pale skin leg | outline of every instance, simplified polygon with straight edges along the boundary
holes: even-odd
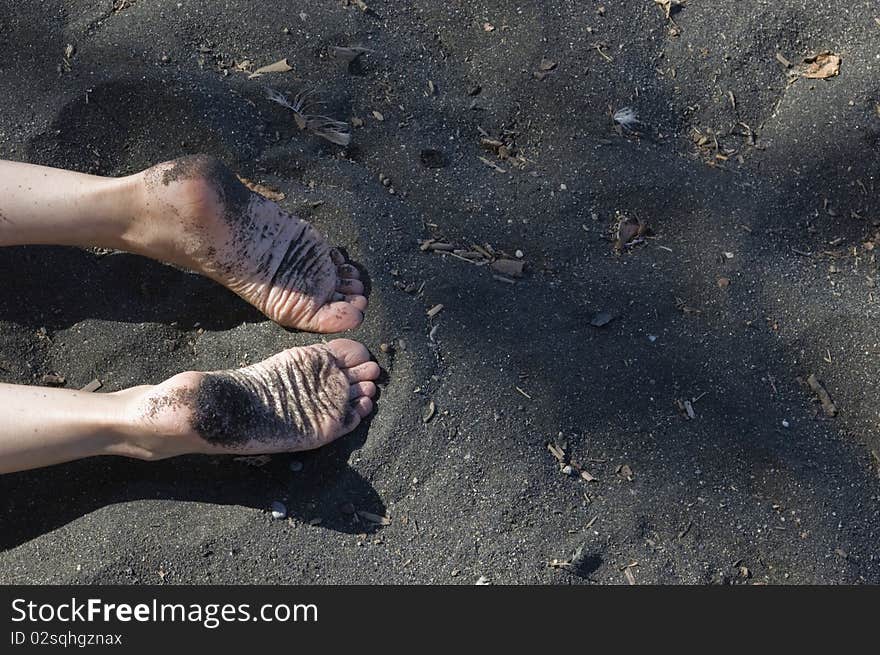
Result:
[[[119,455],[145,460],[157,460],[184,454],[248,454],[290,452],[318,448],[352,431],[372,411],[379,368],[362,344],[344,338],[326,343],[286,350],[248,368],[210,373],[188,372],[179,374],[158,385],[145,385],[107,394],[0,383],[0,474],[42,467],[97,455]]]
[[[237,207],[250,221],[270,221],[268,233],[278,238],[245,251],[239,243],[236,255],[262,257],[261,264],[273,263],[271,280],[253,277],[259,266],[234,268],[227,260],[217,262],[205,257],[236,235],[223,196],[235,192],[226,178],[218,189],[216,163],[210,159],[188,161],[184,171],[151,195],[150,184],[170,165],[123,178],[106,178],[20,163],[0,161],[0,246],[36,244],[104,247],[125,250],[191,268],[221,282],[280,322],[305,329],[327,332],[356,326],[366,305],[356,271],[321,241],[310,227],[264,200],[248,196]],[[210,453],[297,450],[318,447],[350,431],[371,409],[378,369],[361,344],[338,339],[332,353],[317,355],[309,349],[292,349],[270,360],[291,379],[311,379],[311,367],[322,366],[324,387],[311,385],[293,409],[279,406],[276,397],[262,414],[281,413],[287,422],[262,417],[266,442],[207,441],[193,426],[199,403],[206,400],[197,393],[205,373],[182,374],[157,387],[145,386],[108,394],[0,384],[0,473],[40,467],[96,455],[119,455],[151,460],[189,453]],[[176,395],[144,420],[144,400],[174,391]],[[246,369],[233,378],[235,384],[249,385]],[[258,405],[271,396],[270,390],[252,396]],[[295,237],[310,247],[305,248],[277,239]],[[298,250],[308,250],[309,258],[293,257]],[[213,170],[214,180],[205,180],[202,171]],[[328,402],[329,387],[339,397]],[[309,280],[305,274],[320,275],[320,280]],[[309,267],[301,276],[296,266]],[[291,274],[279,275],[285,265]]]
[[[184,441],[165,443],[139,431],[129,416],[129,407],[138,390],[107,394],[98,394],[50,388],[0,384],[0,464],[0,474],[46,466],[97,455],[121,455],[143,459],[158,458],[160,452],[167,448],[168,456],[182,453],[198,444]],[[179,453],[172,452],[173,445],[181,448]]]

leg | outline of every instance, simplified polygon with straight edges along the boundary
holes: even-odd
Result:
[[[0,384],[0,474],[50,465],[96,455],[117,455],[153,460],[191,453],[271,453],[317,448],[353,430],[372,409],[379,369],[363,345],[349,340],[336,340],[329,343],[287,350],[258,364],[238,370],[209,373],[191,372],[180,374],[157,386],[142,386],[111,394],[94,394],[66,390]]]
[[[367,303],[357,271],[307,223],[282,210],[278,205],[249,191],[218,160],[205,156],[192,156],[162,164],[132,176],[114,179],[0,160],[0,245],[48,244],[107,247],[136,253],[198,271],[231,289],[281,325],[326,333],[354,328],[361,323]]]

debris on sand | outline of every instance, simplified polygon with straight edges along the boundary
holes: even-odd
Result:
[[[676,399],[674,403],[680,414],[684,417],[689,420],[694,420],[696,417],[695,410],[694,412],[692,401],[685,399],[686,400]]]
[[[378,515],[374,513],[362,510],[357,510],[356,515],[361,519],[375,525],[381,525],[385,526],[389,525],[393,522],[390,517],[382,515]]]
[[[427,424],[433,418],[436,413],[436,404],[432,399],[425,407],[423,411],[422,418],[423,423]]]
[[[289,101],[284,95],[268,87],[266,88],[268,99],[289,109],[293,112],[295,121],[300,130],[306,131],[341,146],[349,145],[351,138],[350,128],[347,123],[330,118],[326,116],[309,113],[312,109],[324,104],[318,100],[318,94],[316,90],[307,88],[299,92],[294,98],[293,102]]]
[[[680,311],[685,314],[690,314],[697,315],[702,314],[702,310],[694,307],[687,304],[683,298],[676,297],[676,308]]]
[[[490,579],[486,576],[485,575],[481,575],[476,581],[474,584],[477,586],[487,586],[492,584]]]
[[[586,482],[598,481],[598,479],[587,470],[577,461],[572,459],[562,446],[552,442],[547,442],[547,450],[556,458],[560,471],[567,476],[571,476],[576,472],[579,477]]]
[[[481,148],[494,154],[500,161],[508,163],[520,169],[524,169],[528,161],[517,149],[516,138],[519,132],[509,129],[503,129],[497,137],[492,136],[482,128],[478,128],[480,136],[480,144]],[[479,157],[482,162],[502,172],[500,167],[485,158]]]
[[[827,79],[839,75],[841,60],[840,56],[826,50],[814,55],[809,56],[804,58],[804,63],[808,64],[806,68],[802,73],[802,76],[809,79]]]
[[[343,6],[354,6],[361,10],[365,14],[370,12],[370,8],[364,0],[343,0]]]
[[[287,510],[286,506],[282,503],[278,501],[274,501],[271,506],[271,514],[273,519],[279,520],[283,519],[287,517]]]
[[[62,376],[55,373],[49,373],[43,375],[40,379],[40,383],[42,386],[57,387],[63,387],[66,383],[66,378]]]
[[[811,374],[807,379],[808,385],[818,398],[821,404],[824,414],[829,417],[835,417],[839,411],[829,394],[815,374]]]
[[[791,69],[793,65],[792,62],[779,52],[776,52],[776,59],[787,69]]]
[[[613,248],[615,252],[619,253],[627,249],[644,242],[646,236],[650,236],[652,232],[647,224],[643,219],[624,215],[618,212],[618,220],[613,229],[614,239],[614,244]]]
[[[614,122],[622,127],[631,131],[634,131],[640,123],[639,117],[635,109],[627,106],[615,111],[612,117]]]
[[[431,252],[461,260],[476,266],[488,266],[495,273],[494,278],[509,284],[515,284],[515,278],[523,278],[527,263],[521,250],[515,251],[523,257],[519,257],[501,251],[497,251],[488,244],[481,245],[473,244],[469,247],[460,247],[452,243],[430,238],[420,242],[419,249],[423,252]]]
[[[259,68],[249,75],[248,79],[259,77],[265,74],[274,73],[287,72],[294,69],[285,58],[268,65]]]
[[[277,202],[284,200],[286,196],[283,192],[265,185],[254,182],[250,179],[237,176],[240,182],[250,190],[270,200]]]
[[[429,309],[426,313],[429,318],[432,318],[438,314],[444,309],[444,304],[439,303]]]
[[[683,8],[684,4],[683,0],[653,0],[655,4],[659,5],[664,12],[666,19],[671,20],[673,15]]]
[[[96,391],[102,387],[103,383],[98,379],[94,379],[80,389],[80,391],[87,392],[92,392]]]
[[[534,78],[540,81],[544,80],[547,77],[557,68],[557,62],[543,57],[537,69],[533,73]]]
[[[627,481],[632,481],[635,479],[635,475],[631,468],[628,464],[623,464],[616,467],[616,472],[619,476]]]
[[[595,314],[592,319],[590,324],[594,327],[600,328],[605,326],[611,322],[615,317],[611,313],[602,311]]]
[[[567,559],[551,559],[548,563],[549,568],[563,569],[582,577],[587,576],[595,572],[602,565],[602,559],[600,555],[591,551],[586,543],[579,545],[571,557]]]
[[[502,173],[506,173],[507,171],[496,163],[484,157],[480,156],[477,158],[483,163],[493,169],[497,172]]]

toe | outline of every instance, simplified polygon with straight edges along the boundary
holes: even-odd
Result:
[[[338,266],[344,264],[346,261],[344,255],[336,248],[332,248],[330,251],[330,257],[334,264]]]
[[[368,349],[362,343],[349,339],[336,339],[327,343],[326,346],[335,357],[340,367],[345,369],[353,367],[369,362],[371,358]]]
[[[347,278],[339,278],[336,288],[336,291],[347,295],[359,295],[363,293],[364,289],[364,285],[359,279]]]
[[[360,277],[360,273],[358,269],[354,266],[350,264],[345,264],[337,266],[337,271],[339,278],[350,279],[356,279]]]
[[[371,398],[375,396],[376,392],[376,385],[371,381],[363,381],[351,385],[349,391],[349,396],[351,400],[355,400],[361,397],[367,397]]]
[[[376,380],[380,374],[380,369],[377,363],[373,361],[369,361],[362,364],[345,369],[345,373],[351,383]]]
[[[367,397],[361,397],[352,402],[352,408],[359,418],[363,418],[370,414],[373,408],[373,401]]]
[[[348,295],[344,297],[346,301],[351,304],[363,313],[367,309],[368,301],[366,297],[362,295]]]
[[[353,329],[362,323],[364,316],[362,310],[352,303],[342,300],[336,300],[321,307],[315,314],[311,324],[311,330],[323,333],[333,333]]]

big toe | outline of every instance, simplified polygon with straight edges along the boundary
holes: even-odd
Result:
[[[339,366],[345,369],[357,366],[367,362],[371,361],[371,356],[366,346],[360,342],[349,339],[342,338],[329,341],[326,346],[336,359]]]

